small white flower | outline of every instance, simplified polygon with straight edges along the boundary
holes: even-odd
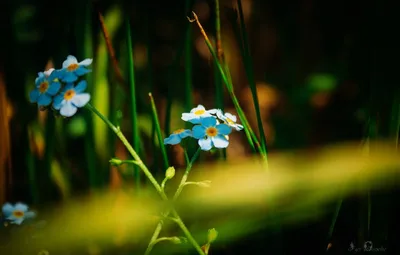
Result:
[[[243,126],[239,124],[236,123],[237,119],[237,118],[235,115],[228,113],[223,114],[222,110],[218,109],[216,112],[217,117],[221,120],[226,124],[238,131],[239,131],[243,129]]]
[[[209,117],[213,116],[210,114],[214,114],[218,111],[216,109],[206,110],[204,106],[202,105],[198,105],[198,106],[194,108],[189,112],[191,113],[182,113],[182,117],[181,118],[182,120],[191,122],[193,124],[199,124],[200,122],[200,118]]]

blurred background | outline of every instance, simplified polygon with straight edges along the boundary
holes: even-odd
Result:
[[[176,129],[185,127],[180,115],[201,104],[208,108],[218,107],[237,115],[227,90],[218,91],[215,84],[220,83],[212,57],[197,26],[187,21],[194,10],[212,42],[216,42],[216,4],[215,0],[133,1],[42,1],[12,0],[0,3],[1,31],[0,54],[0,204],[9,201],[22,201],[39,207],[98,189],[132,190],[147,185],[143,178],[138,182],[132,166],[112,167],[108,161],[113,157],[129,159],[127,152],[107,126],[85,109],[80,109],[73,118],[55,117],[51,111],[39,111],[36,105],[29,102],[29,93],[35,86],[34,82],[38,72],[53,67],[60,68],[67,55],[75,55],[79,61],[93,57],[92,71],[87,78],[92,105],[121,127],[127,138],[137,146],[140,155],[161,182],[165,170],[152,116],[148,92],[153,93],[164,138]],[[258,0],[241,0],[265,135],[269,152],[297,149],[313,149],[327,144],[345,141],[361,141],[367,138],[383,138],[398,142],[400,96],[395,62],[397,42],[387,37],[393,34],[394,21],[393,10],[382,2],[300,0],[294,1]],[[290,228],[281,233],[278,242],[274,233],[263,232],[220,248],[220,254],[236,254],[242,247],[245,254],[263,254],[269,251],[273,254],[290,254],[307,247],[306,252],[325,251],[327,243],[324,239],[332,217],[328,215],[325,219]],[[258,133],[253,101],[241,53],[241,43],[236,0],[219,0],[222,46],[237,97],[252,127]],[[396,202],[397,192],[378,193],[378,215],[374,243],[388,247],[398,230]],[[347,252],[348,244],[360,234],[360,207],[365,206],[363,199],[356,197],[344,202],[345,217],[339,219],[337,233],[333,238],[340,248],[338,254]],[[227,155],[227,161],[250,157],[252,153],[243,131],[231,134]],[[167,147],[170,164],[179,169],[185,166],[182,147],[177,146]],[[133,101],[129,72],[130,49],[133,57],[134,68],[135,96]],[[206,152],[201,158],[202,162],[215,161],[218,155]],[[127,28],[132,36],[132,48],[127,41]],[[135,139],[135,127],[141,139]],[[133,105],[138,107],[135,115]],[[133,123],[133,114],[137,121]]]

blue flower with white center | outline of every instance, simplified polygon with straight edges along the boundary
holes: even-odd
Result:
[[[200,119],[200,125],[193,126],[192,132],[194,138],[199,139],[198,143],[202,150],[206,151],[210,150],[213,146],[217,148],[226,148],[229,144],[229,140],[225,137],[230,134],[232,130],[228,125],[224,124],[218,124],[216,118],[212,117],[206,117]]]
[[[237,119],[236,116],[229,113],[223,113],[222,110],[218,109],[216,113],[217,117],[221,120],[226,124],[238,131],[239,131],[243,129],[243,125],[238,124],[236,123]]]
[[[186,129],[179,129],[175,131],[170,135],[170,136],[164,139],[164,144],[168,144],[175,145],[180,143],[182,139],[192,136],[192,134],[191,130]]]
[[[181,118],[182,120],[191,122],[193,124],[199,124],[201,118],[208,117],[212,116],[212,114],[215,114],[217,110],[216,109],[206,110],[204,106],[202,105],[198,105],[198,106],[194,108],[189,112],[191,113],[183,113]]]
[[[28,206],[22,203],[17,203],[13,206],[12,204],[8,203],[7,203],[2,206],[3,217],[11,223],[19,225],[26,219],[32,218],[36,215],[33,211],[28,211]]]
[[[92,71],[86,68],[86,67],[90,65],[91,65],[93,60],[88,58],[80,62],[77,61],[76,57],[69,55],[65,61],[63,62],[61,72],[61,79],[65,82],[69,83],[74,82],[78,79],[78,77],[88,73]]]
[[[54,98],[53,106],[56,110],[60,110],[60,114],[65,117],[71,117],[77,112],[77,108],[80,108],[84,106],[89,102],[90,98],[90,94],[86,93],[81,93],[86,90],[87,85],[86,81],[81,81],[75,86],[71,83],[67,83],[62,92]]]
[[[57,79],[58,72],[53,68],[43,72],[39,72],[37,77],[35,81],[36,88],[32,91],[31,91],[29,96],[32,103],[37,103],[39,107],[46,106],[50,105],[52,101],[52,97],[57,94],[61,87],[61,83]]]

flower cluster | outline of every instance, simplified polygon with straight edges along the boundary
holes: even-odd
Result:
[[[39,72],[35,82],[36,88],[32,91],[31,91],[29,96],[32,103],[37,103],[40,108],[48,108],[52,104],[53,109],[58,110],[63,117],[71,117],[77,112],[77,108],[82,107],[88,103],[90,99],[90,95],[87,93],[83,93],[87,86],[86,80],[77,81],[80,77],[90,72],[86,67],[92,64],[92,59],[86,59],[80,62],[73,56],[69,55],[62,65],[61,69],[56,70],[53,68],[43,72]]]
[[[3,220],[5,223],[10,222],[8,223],[20,225],[25,219],[29,219],[35,217],[36,214],[33,212],[28,210],[29,208],[28,206],[22,203],[17,203],[13,205],[9,203],[5,203],[2,208],[2,216]]]
[[[169,144],[174,145],[180,143],[183,138],[192,137],[198,140],[198,143],[202,150],[208,151],[214,147],[217,148],[226,148],[229,144],[229,139],[228,135],[231,133],[232,129],[239,131],[243,129],[242,125],[236,123],[236,116],[229,113],[223,113],[223,111],[219,109],[206,110],[204,106],[199,105],[190,111],[190,113],[182,113],[182,120],[195,124],[192,129],[181,129],[177,130],[167,138],[164,139],[164,144]]]

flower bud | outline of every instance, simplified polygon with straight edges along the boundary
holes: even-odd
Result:
[[[175,168],[173,167],[168,167],[167,171],[166,169],[165,177],[168,179],[172,179],[174,177],[175,173]]]
[[[117,158],[113,158],[109,161],[111,165],[118,166],[122,164],[122,160],[121,160]]]
[[[209,229],[208,232],[208,243],[210,244],[216,240],[218,236],[218,233],[215,228],[211,228],[213,229]]]

